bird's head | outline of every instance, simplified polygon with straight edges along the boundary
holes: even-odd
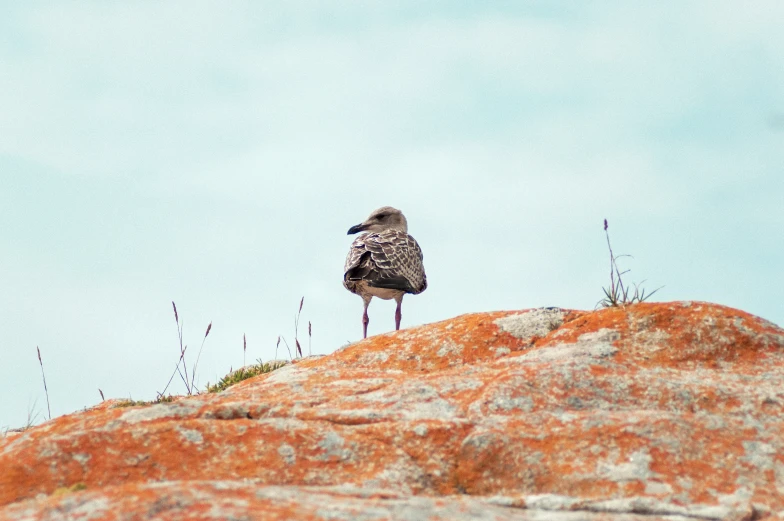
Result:
[[[348,235],[366,231],[373,232],[377,232],[389,229],[399,230],[407,233],[407,220],[401,211],[392,207],[386,206],[373,211],[367,219],[360,224],[351,227],[348,231]]]

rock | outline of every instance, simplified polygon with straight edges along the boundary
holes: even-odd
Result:
[[[556,309],[474,314],[362,340],[325,357],[307,359],[243,382],[224,391],[146,407],[112,408],[105,406],[68,415],[0,440],[0,519],[247,519],[539,519],[570,520],[784,519],[784,329],[744,312],[712,304],[678,302],[637,305],[586,312]]]

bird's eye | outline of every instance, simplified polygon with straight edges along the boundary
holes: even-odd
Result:
[[[379,214],[375,217],[379,220],[382,220],[388,216],[388,214],[387,214],[381,213],[383,214]]]

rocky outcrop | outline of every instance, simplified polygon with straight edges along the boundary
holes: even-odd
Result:
[[[225,391],[147,407],[103,408],[72,414],[0,440],[0,519],[295,519],[494,519],[614,520],[689,519],[784,519],[784,329],[744,312],[707,303],[638,304],[592,312],[547,309],[467,315],[354,343],[328,356],[307,359],[241,383]]]

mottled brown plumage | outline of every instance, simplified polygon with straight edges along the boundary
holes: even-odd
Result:
[[[401,211],[391,207],[383,207],[374,211],[366,221],[349,229],[348,233],[368,232],[357,237],[352,244],[345,263],[343,284],[350,291],[360,296],[364,301],[363,332],[366,338],[368,322],[367,308],[373,296],[386,300],[393,299],[397,302],[396,317],[396,331],[400,327],[402,299],[405,293],[418,294],[427,289],[427,281],[423,263],[423,255],[421,249],[415,239],[407,233],[407,222]]]

